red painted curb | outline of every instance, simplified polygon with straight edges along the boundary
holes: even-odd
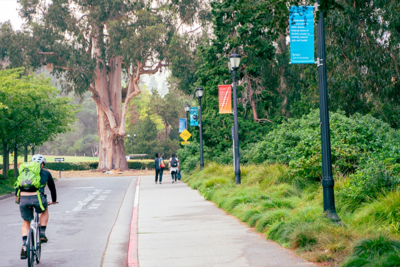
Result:
[[[134,204],[131,221],[130,232],[127,260],[127,266],[130,267],[139,267],[138,252],[138,232],[138,210],[139,190],[140,180],[140,176],[137,181]]]

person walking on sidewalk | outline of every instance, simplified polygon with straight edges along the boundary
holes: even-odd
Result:
[[[159,182],[161,185],[162,181],[163,173],[165,166],[165,161],[164,163],[163,155],[161,155],[159,159],[160,167],[160,172],[159,176],[160,175]]]
[[[179,170],[179,161],[176,155],[176,154],[173,153],[169,161],[169,170],[171,174],[172,179],[172,183],[177,182],[177,178]]]
[[[158,180],[158,176],[160,175],[160,185],[161,183],[162,175],[161,177],[160,172],[161,171],[160,166],[160,160],[159,155],[157,152],[155,155],[154,165],[155,167],[155,184],[157,184]]]

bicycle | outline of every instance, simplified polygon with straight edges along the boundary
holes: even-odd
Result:
[[[30,229],[28,234],[26,243],[27,255],[27,259],[28,267],[33,267],[35,260],[38,265],[40,263],[41,255],[41,247],[42,243],[40,239],[41,227],[40,229],[39,213],[35,211],[35,217],[33,223],[31,223]],[[58,203],[57,201],[55,204]]]

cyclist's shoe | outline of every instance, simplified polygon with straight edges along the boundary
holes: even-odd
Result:
[[[47,243],[48,241],[48,240],[44,233],[40,233],[40,239],[42,243]]]
[[[20,258],[22,259],[26,259],[27,257],[27,248],[25,244],[24,243],[21,249],[21,251]]]

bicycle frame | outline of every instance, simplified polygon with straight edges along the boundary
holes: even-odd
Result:
[[[30,267],[34,265],[34,261],[36,260],[36,264],[40,262],[41,252],[40,229],[39,213],[35,212],[35,217],[33,221],[31,223],[29,232],[27,240],[27,243],[29,247],[28,250],[28,258],[27,256],[28,263],[28,267]],[[31,253],[31,249],[32,251],[34,253]]]

